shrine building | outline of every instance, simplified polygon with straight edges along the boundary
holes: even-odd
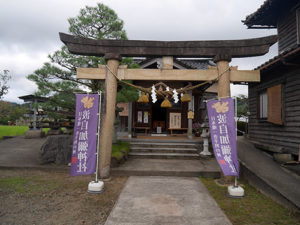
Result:
[[[169,99],[171,104],[167,107],[160,107],[164,99],[159,97],[155,103],[152,102],[151,96],[148,96],[150,102],[146,103],[141,102],[119,103],[118,106],[124,110],[119,113],[120,124],[118,130],[122,132],[127,131],[131,128],[131,132],[133,136],[150,136],[187,135],[188,127],[189,111],[195,112],[192,119],[193,126],[197,126],[204,122],[206,115],[206,100],[218,97],[217,96],[217,84],[210,83],[212,84],[197,88],[187,93],[190,97],[189,101],[183,102],[179,100],[176,104],[173,99]],[[211,59],[174,59],[173,65],[173,69],[187,69],[206,70],[210,67],[215,67],[216,65]],[[195,82],[174,82],[169,81],[165,82],[147,81],[135,81],[134,84],[145,87],[150,87],[153,85],[158,89],[164,89],[167,87],[179,89],[185,87],[192,86],[196,84]],[[148,59],[137,61],[141,68],[146,69],[160,69],[162,64],[162,58],[150,58]],[[131,116],[127,115],[131,112]]]

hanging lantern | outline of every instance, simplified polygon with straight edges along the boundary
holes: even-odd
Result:
[[[166,97],[162,103],[161,102],[161,107],[166,108],[170,108],[172,106],[170,102],[167,97]]]
[[[147,95],[143,92],[142,93],[138,100],[139,103],[148,103],[149,101],[149,99]]]
[[[189,94],[185,93],[185,94],[181,96],[181,102],[191,102],[191,96]]]

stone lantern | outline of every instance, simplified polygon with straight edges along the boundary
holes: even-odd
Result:
[[[203,139],[203,151],[199,153],[204,156],[209,156],[212,154],[209,151],[209,135],[210,137],[209,126],[208,117],[206,116],[203,123],[201,125],[202,129],[202,133],[201,136]]]

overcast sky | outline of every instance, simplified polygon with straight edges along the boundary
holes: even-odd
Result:
[[[178,0],[105,0],[100,1],[113,9],[124,22],[129,39],[142,40],[212,40],[252,38],[275,34],[277,30],[248,30],[241,21],[248,15],[254,12],[262,4],[264,0],[243,1],[239,0]],[[17,97],[35,93],[36,87],[34,83],[26,79],[26,76],[42,66],[44,62],[48,61],[47,55],[59,49],[62,45],[58,35],[59,32],[68,32],[68,18],[77,16],[80,9],[86,5],[95,6],[98,1],[94,0],[0,0],[1,5],[0,10],[0,70],[8,69],[13,78],[10,82],[10,89],[4,100],[22,103]],[[270,53],[264,56],[233,60],[230,65],[238,65],[240,69],[252,69],[266,61],[277,54],[277,44],[271,48]],[[247,88],[242,86],[233,86],[231,95],[242,94],[247,94]]]

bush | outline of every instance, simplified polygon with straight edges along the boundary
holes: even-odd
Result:
[[[116,158],[118,161],[122,159],[125,154],[127,156],[129,152],[130,148],[130,144],[127,142],[118,142],[117,144],[113,144],[112,149],[112,157]]]
[[[237,123],[238,135],[242,135],[242,133],[240,132],[248,133],[248,129],[247,131],[248,127],[248,123],[243,121],[238,121]]]

